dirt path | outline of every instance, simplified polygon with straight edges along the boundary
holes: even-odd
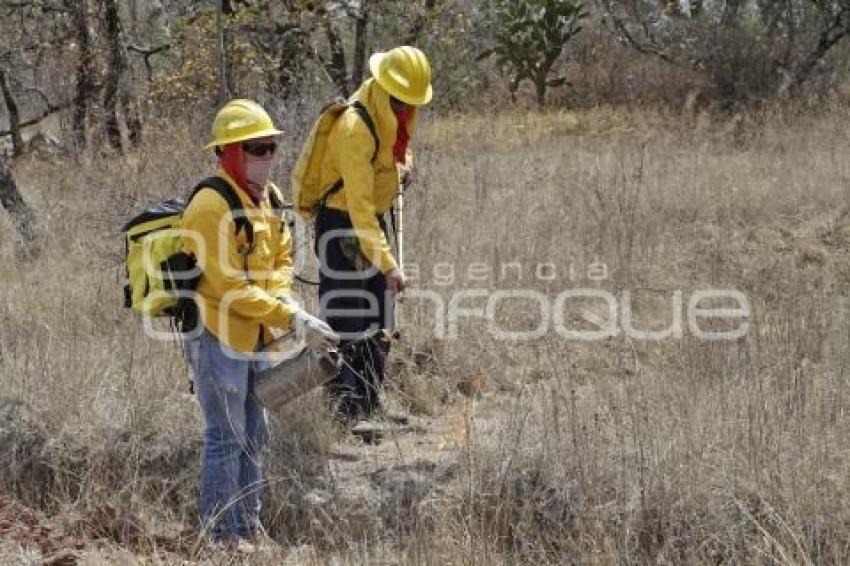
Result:
[[[450,413],[433,418],[413,417],[407,425],[386,424],[382,426],[380,442],[372,443],[368,437],[360,440],[355,437],[340,443],[330,457],[328,468],[328,478],[335,491],[368,498],[377,495],[372,492],[396,480],[428,480],[445,481],[457,465],[456,441],[454,437],[458,434],[456,418]]]
[[[419,511],[452,495],[461,483],[459,474],[469,435],[488,428],[497,416],[484,407],[490,403],[465,399],[443,409],[442,413],[433,417],[412,417],[407,425],[384,424],[381,442],[373,443],[353,437],[342,439],[328,455],[320,484],[324,487],[310,491],[303,497],[302,504],[322,529],[326,529],[331,533],[343,531],[356,539],[356,534],[393,525],[414,523],[430,514]]]

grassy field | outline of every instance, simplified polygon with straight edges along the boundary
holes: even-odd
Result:
[[[390,398],[416,414],[416,429],[390,437],[379,447],[361,446],[334,427],[319,396],[274,418],[275,444],[268,458],[266,520],[271,539],[250,563],[408,563],[695,563],[825,564],[850,562],[850,396],[845,387],[850,327],[846,314],[850,268],[850,130],[846,106],[813,115],[782,108],[723,117],[605,108],[576,112],[428,118],[417,141],[417,180],[406,201],[406,257],[417,269],[416,288],[449,303],[466,290],[525,292],[530,298],[504,300],[493,306],[492,317],[460,316],[456,340],[444,335],[431,301],[413,294],[402,308],[404,337],[395,347]],[[47,250],[37,262],[4,261],[0,267],[0,485],[5,492],[87,543],[78,554],[91,560],[224,561],[196,539],[195,524],[201,421],[178,346],[145,338],[139,321],[121,308],[121,223],[144,204],[181,192],[213,165],[196,150],[201,141],[188,134],[165,139],[152,132],[145,147],[131,156],[95,158],[88,164],[30,157],[15,163],[19,182],[41,218]],[[546,321],[535,296],[551,305],[559,294],[575,287],[610,292],[621,309],[629,295],[634,327],[659,330],[669,327],[677,304],[683,304],[681,335],[655,340],[638,339],[624,332],[596,341],[563,338],[549,319],[545,333],[532,340],[501,340],[492,330],[532,331]],[[705,289],[739,290],[750,304],[748,333],[737,340],[701,340],[687,325],[688,298]],[[591,330],[609,315],[603,302],[586,298],[569,302],[562,319],[570,328]],[[39,561],[39,551],[7,540],[0,553],[24,563]],[[0,231],[3,258],[13,258],[13,234],[5,219]],[[459,305],[484,309],[487,298],[468,296]],[[297,148],[294,143],[279,169],[286,172]]]

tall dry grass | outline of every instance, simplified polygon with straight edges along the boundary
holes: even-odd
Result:
[[[418,144],[418,178],[406,201],[407,257],[419,267],[418,289],[432,289],[447,301],[463,288],[530,289],[550,297],[579,285],[633,294],[637,327],[663,328],[670,323],[672,292],[712,288],[740,289],[752,305],[749,334],[736,342],[705,342],[691,336],[654,342],[616,337],[596,342],[566,341],[551,332],[541,339],[517,343],[495,340],[482,320],[463,320],[456,340],[437,340],[428,302],[411,298],[403,307],[405,339],[397,348],[393,397],[414,411],[449,421],[445,453],[452,465],[399,485],[377,478],[380,498],[349,496],[318,505],[310,494],[345,489],[328,481],[329,463],[344,440],[316,395],[304,409],[277,416],[266,520],[273,538],[300,552],[294,560],[419,563],[842,563],[848,561],[848,397],[844,385],[849,329],[845,312],[850,220],[842,214],[850,187],[850,112],[841,106],[815,116],[777,109],[720,119],[698,114],[683,117],[602,107],[578,113],[450,117],[425,121]],[[136,319],[120,309],[120,223],[141,204],[173,194],[209,170],[192,136],[154,138],[129,158],[94,159],[86,168],[70,162],[17,162],[20,183],[43,218],[47,254],[33,265],[5,261],[0,269],[0,334],[3,396],[19,401],[0,424],[4,489],[50,513],[83,515],[104,506],[137,516],[149,532],[193,525],[200,431],[199,409],[185,388],[186,370],[175,345],[146,340]],[[533,329],[540,315],[530,302],[508,301],[496,312],[499,324],[514,329]],[[434,455],[386,452],[383,468]],[[552,261],[558,269],[554,282],[534,279],[535,266]],[[469,276],[467,269],[482,262],[494,270],[483,282]],[[605,280],[590,281],[586,272],[593,262],[608,266]],[[500,276],[501,263],[520,262],[522,275]],[[12,257],[8,227],[3,228],[4,257]],[[578,327],[588,324],[572,309],[568,320]],[[448,283],[443,263],[453,265],[455,280]],[[596,301],[582,306],[603,316]]]

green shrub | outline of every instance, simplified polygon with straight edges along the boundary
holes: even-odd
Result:
[[[564,77],[550,78],[554,66],[569,41],[581,31],[580,21],[588,16],[582,2],[571,0],[507,0],[498,3],[495,13],[497,28],[495,36],[495,46],[481,54],[480,58],[495,56],[501,72],[511,75],[510,91],[514,96],[522,82],[528,80],[534,84],[538,106],[543,107],[547,88],[567,85]]]

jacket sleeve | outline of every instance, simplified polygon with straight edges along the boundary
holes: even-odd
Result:
[[[336,147],[337,167],[343,179],[348,211],[362,251],[366,258],[383,273],[387,273],[398,267],[392,255],[388,241],[377,220],[374,199],[374,171],[371,161],[374,150],[374,141],[366,125],[352,113],[348,113],[348,120],[341,124],[342,128],[338,132],[339,138]]]
[[[194,238],[185,238],[185,248],[195,256],[202,271],[202,275],[215,297],[221,300],[227,296],[230,311],[243,317],[253,319],[265,325],[287,328],[291,326],[293,308],[280,302],[273,294],[251,283],[245,275],[242,258],[238,252],[232,221],[221,221],[230,212],[227,203],[212,191],[204,190],[193,199],[183,216],[183,228],[194,233],[204,244],[200,251]]]
[[[282,220],[278,253],[274,256],[273,273],[270,278],[269,291],[272,295],[278,298],[290,294],[293,274],[292,245],[291,234],[285,218]]]

